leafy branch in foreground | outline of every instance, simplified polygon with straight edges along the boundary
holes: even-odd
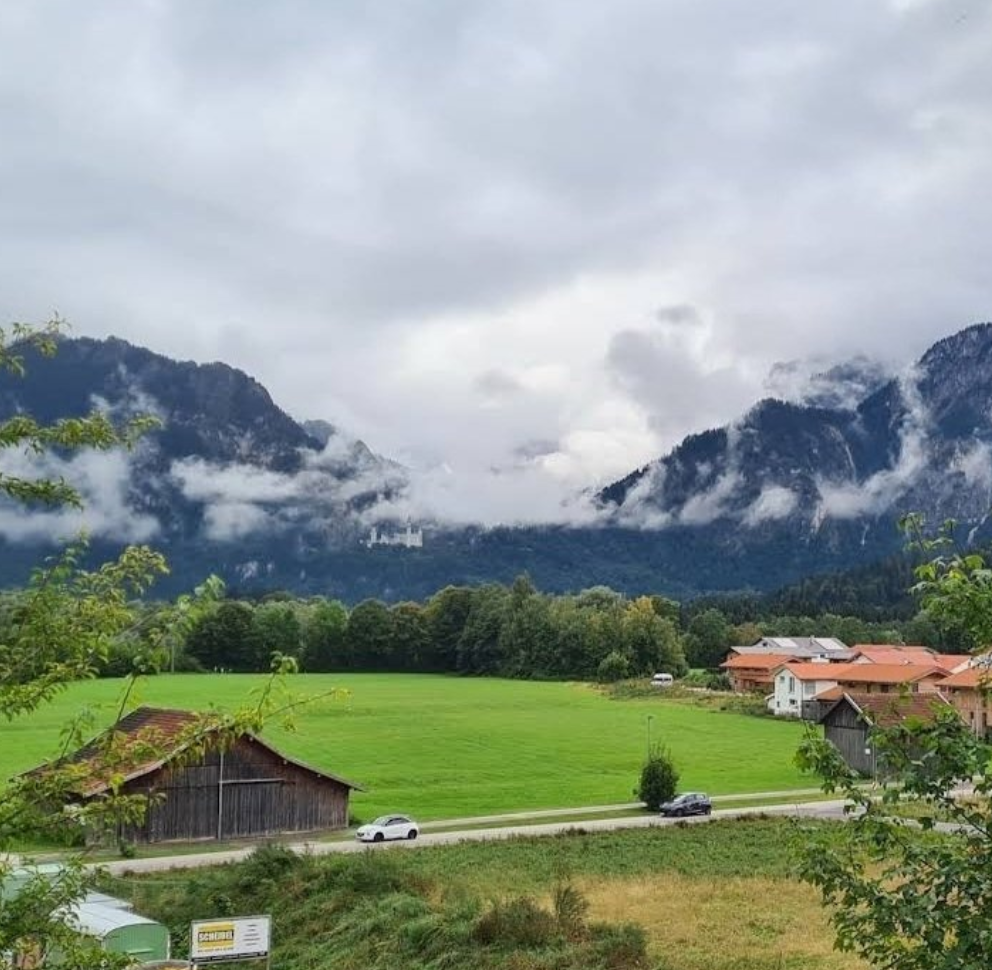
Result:
[[[119,639],[139,633],[152,645],[173,643],[223,590],[218,580],[208,580],[197,592],[153,613],[142,615],[140,598],[167,567],[163,556],[147,547],[128,547],[117,559],[89,570],[80,566],[86,543],[81,540],[33,571],[27,594],[18,597],[6,612],[0,633],[0,719],[8,722],[37,712],[72,682],[91,677]],[[0,886],[19,860],[8,853],[26,840],[59,839],[68,830],[113,830],[123,822],[140,820],[148,806],[148,798],[124,793],[126,770],[135,758],[166,755],[162,738],[150,733],[127,740],[112,728],[97,740],[98,757],[83,766],[68,756],[92,732],[93,718],[83,711],[63,728],[59,750],[44,768],[20,777],[0,789]],[[97,942],[75,933],[61,916],[83,897],[94,876],[85,868],[86,850],[67,853],[57,878],[30,877],[15,897],[0,892],[0,955],[22,955],[35,966],[56,950],[63,969],[123,966],[128,959],[97,950]],[[96,414],[43,425],[22,414],[0,422],[0,460],[15,451],[35,456],[34,477],[0,471],[0,501],[27,507],[82,507],[81,495],[69,482],[46,477],[44,458],[52,452],[131,447],[139,435],[157,422],[141,417],[118,427],[106,415]],[[246,731],[258,731],[268,718],[293,708],[279,694],[283,676],[295,670],[295,662],[277,657],[265,688],[234,713],[209,712],[192,720],[177,741],[184,758],[196,758],[208,744],[224,747]],[[18,324],[0,332],[0,377],[24,374],[23,348],[31,347],[45,355],[55,353],[63,322],[57,319],[38,329]],[[81,784],[95,775],[105,782],[106,795],[86,800],[78,799]],[[122,715],[133,701],[139,674],[133,673],[124,683],[117,714]]]
[[[839,949],[858,953],[873,966],[890,970],[974,970],[992,965],[992,783],[988,744],[972,734],[954,709],[936,700],[930,717],[907,717],[890,727],[872,727],[870,741],[883,768],[881,786],[868,790],[833,745],[810,730],[797,755],[798,765],[819,775],[825,791],[846,797],[852,819],[830,832],[806,830],[800,853],[800,876],[820,889],[825,903],[830,906]],[[982,648],[992,642],[992,584],[983,556],[951,552],[918,566],[916,590],[927,612],[940,622],[966,630]],[[949,525],[936,540],[926,540],[921,549],[947,549]],[[921,535],[922,519],[912,516],[906,523],[913,534]],[[908,811],[914,818],[899,817]]]

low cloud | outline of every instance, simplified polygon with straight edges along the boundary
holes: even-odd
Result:
[[[875,515],[892,508],[899,498],[911,489],[928,467],[930,455],[929,445],[930,417],[920,394],[918,385],[919,375],[914,367],[899,378],[899,390],[906,412],[898,430],[899,446],[898,456],[894,465],[876,472],[863,482],[817,482],[820,501],[814,517],[816,524],[826,518],[849,519],[865,515]]]
[[[889,370],[883,363],[858,354],[847,362],[831,363],[823,358],[811,358],[774,363],[764,383],[765,392],[781,400],[818,407],[843,410],[854,410],[863,400],[892,377]]]
[[[4,454],[4,475],[31,479],[63,479],[78,489],[84,504],[82,511],[66,507],[47,511],[28,510],[10,500],[0,501],[0,536],[14,543],[62,542],[84,531],[93,537],[128,543],[142,543],[153,539],[160,531],[160,524],[154,516],[135,510],[131,504],[130,489],[134,455],[123,451],[83,451],[64,459],[50,454],[38,455],[10,452]]]
[[[783,486],[772,485],[764,487],[756,500],[744,511],[742,519],[745,525],[753,527],[767,521],[779,520],[788,517],[796,509],[799,499],[795,492]]]

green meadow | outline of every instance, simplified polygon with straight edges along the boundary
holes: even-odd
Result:
[[[306,674],[289,678],[289,688],[296,698],[313,698],[294,713],[294,731],[273,723],[264,737],[287,754],[362,784],[369,791],[353,796],[352,812],[364,820],[385,811],[406,811],[424,820],[538,809],[630,802],[650,736],[670,749],[682,774],[682,788],[703,790],[715,795],[808,787],[812,783],[791,762],[803,730],[799,724],[717,711],[665,696],[612,700],[591,685],[425,675],[373,674]],[[83,708],[93,711],[97,728],[112,724],[120,701],[122,681],[100,680],[76,684],[34,716],[0,723],[0,777],[5,778],[42,762],[58,750],[60,728]],[[214,707],[232,709],[249,702],[266,680],[262,675],[162,675],[142,681],[136,701],[147,705],[202,710]]]

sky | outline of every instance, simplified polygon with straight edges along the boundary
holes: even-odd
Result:
[[[607,483],[667,451],[687,433],[731,421],[764,395],[856,354],[902,368],[937,338],[992,316],[992,278],[988,266],[992,200],[992,6],[979,0],[611,0],[285,0],[281,3],[9,0],[0,14],[0,320],[42,321],[58,310],[80,335],[118,335],[183,360],[222,360],[254,375],[293,417],[327,419],[416,470],[436,501],[487,521],[551,518],[574,491]]]

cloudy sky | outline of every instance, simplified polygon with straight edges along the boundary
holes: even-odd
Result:
[[[800,372],[858,352],[902,365],[941,335],[992,316],[989,234],[992,223],[992,16],[985,0],[611,0],[365,0],[326,2],[8,0],[0,15],[0,319],[39,321],[58,309],[80,334],[122,336],[173,356],[229,362],[255,375],[291,415],[330,419],[387,454],[458,485],[458,500],[495,519],[550,510],[572,488],[607,481],[663,452],[687,432],[727,421],[762,395],[776,362],[800,360]]]

